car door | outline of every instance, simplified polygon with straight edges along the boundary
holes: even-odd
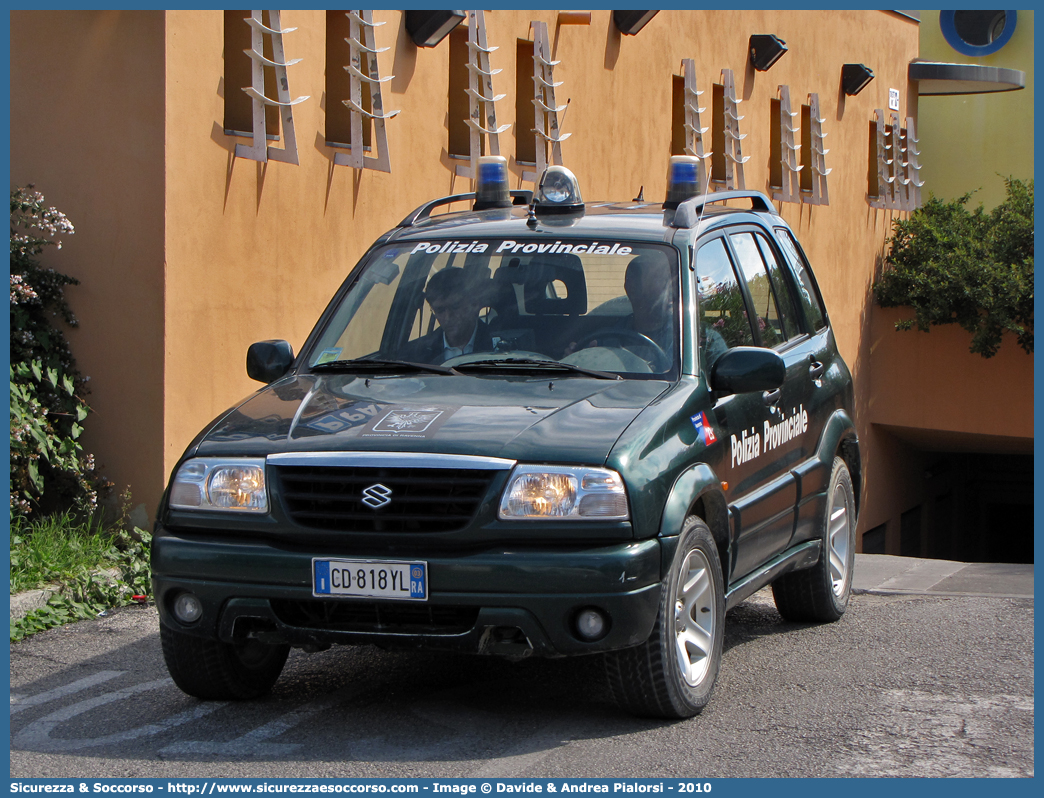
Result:
[[[791,289],[796,307],[796,314],[803,333],[795,343],[794,357],[807,361],[807,375],[793,383],[794,394],[790,402],[797,402],[807,415],[807,427],[803,442],[803,462],[794,466],[799,482],[798,512],[794,540],[798,542],[814,535],[816,521],[820,517],[829,475],[829,466],[813,456],[828,419],[839,405],[838,356],[821,296],[804,255],[789,229],[776,226],[773,231],[778,248],[772,253],[778,258],[783,280]]]
[[[782,444],[779,434],[772,436],[776,446],[766,449],[766,429],[775,428],[789,417],[782,410],[789,386],[784,385],[780,390],[718,396],[713,411],[718,425],[728,435],[725,455],[719,467],[721,479],[726,483],[733,530],[732,578],[743,576],[786,548],[793,534],[796,497],[796,478],[790,471],[790,447]],[[700,369],[706,380],[717,357],[733,346],[772,346],[785,352],[794,321],[780,312],[768,272],[749,226],[728,229],[701,242],[694,261],[698,294],[698,324]],[[793,378],[797,366],[787,361],[787,383]]]

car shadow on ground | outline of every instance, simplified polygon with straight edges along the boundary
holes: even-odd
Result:
[[[165,762],[277,760],[408,763],[498,760],[546,753],[572,740],[619,737],[669,726],[679,722],[632,717],[614,706],[600,656],[510,661],[501,658],[432,651],[385,651],[372,646],[342,646],[314,654],[293,651],[271,695],[252,701],[207,703],[186,696],[167,678],[153,617],[142,618],[142,629],[133,640],[67,665],[51,668],[43,678],[16,685],[11,692],[24,702],[98,673],[115,674],[95,687],[11,712],[11,750]],[[768,600],[759,594],[727,613],[724,652],[766,637],[801,631],[810,625],[784,622]],[[12,648],[12,669],[20,667],[17,655],[64,636],[63,645],[75,649],[79,638],[105,639],[107,618],[52,631]],[[714,700],[703,715],[716,712]]]
[[[372,646],[342,646],[314,654],[295,651],[270,695],[248,702],[203,702],[185,695],[167,677],[157,632],[135,635],[133,640],[73,662],[70,652],[79,648],[77,639],[106,637],[106,618],[51,631],[13,647],[11,750],[90,758],[178,761],[240,761],[259,758],[341,762],[444,762],[495,759],[552,750],[570,740],[625,735],[658,727],[662,721],[636,719],[618,710],[611,702],[600,657],[508,660],[444,652],[384,651]],[[41,677],[22,683],[13,671],[46,654],[48,641],[62,640],[63,653]],[[70,685],[89,678],[100,680],[89,688],[67,691]]]

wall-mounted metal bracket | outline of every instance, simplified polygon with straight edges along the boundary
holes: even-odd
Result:
[[[738,108],[742,100],[737,97],[733,70],[723,69],[721,74],[724,88],[724,126],[726,181],[726,190],[745,190],[744,170],[743,166],[751,157],[742,155],[741,142],[747,135],[740,133],[739,122],[745,117],[738,115]]]
[[[818,93],[810,93],[809,98],[811,131],[810,132],[810,165],[812,189],[810,195],[804,195],[803,199],[807,204],[820,205],[829,205],[829,198],[827,180],[827,176],[832,170],[826,167],[825,155],[830,151],[824,147],[824,141],[826,134],[823,130],[824,120],[821,115],[819,98]]]
[[[799,128],[792,123],[800,114],[792,109],[789,86],[782,84],[777,87],[780,100],[780,152],[782,185],[780,191],[773,191],[772,199],[784,202],[799,202],[801,197],[800,186],[800,172],[803,167],[799,162],[798,153],[801,145],[795,142],[795,134],[799,133]]]
[[[531,27],[533,31],[534,87],[535,126],[533,131],[535,135],[536,173],[526,172],[522,176],[536,181],[548,165],[548,146],[550,145],[550,161],[556,165],[563,165],[561,146],[561,142],[569,138],[571,134],[561,134],[559,114],[565,111],[566,105],[556,105],[555,89],[563,83],[553,81],[553,69],[559,62],[550,60],[550,48],[546,23],[539,21],[531,21]]]
[[[921,207],[921,188],[924,183],[920,178],[919,150],[917,146],[919,141],[915,132],[915,120],[911,117],[906,118],[906,132],[905,139],[907,162],[907,173],[909,177],[908,202],[907,210],[911,211]]]
[[[697,158],[697,170],[698,192],[702,194],[709,190],[709,171],[705,161],[714,153],[706,151],[703,136],[711,128],[702,126],[700,114],[706,111],[705,107],[699,107],[699,98],[704,92],[698,90],[694,63],[694,59],[682,59],[681,66],[684,84],[684,118],[685,140],[684,150],[686,154]]]
[[[244,20],[251,28],[251,49],[243,51],[251,58],[252,86],[241,88],[252,100],[252,114],[253,140],[251,145],[236,144],[235,156],[265,162],[272,160],[295,164],[299,164],[292,107],[310,98],[305,95],[292,100],[289,90],[287,67],[299,63],[301,58],[286,62],[282,35],[293,32],[296,28],[281,29],[279,10],[268,11],[270,27],[263,25],[262,10],[251,10],[251,16]],[[265,106],[275,106],[279,108],[284,145],[283,149],[268,146],[265,119]],[[264,70],[266,66],[274,69],[276,81],[276,100],[266,95]],[[264,57],[264,36],[270,36],[272,59]]]
[[[874,109],[877,133],[877,156],[878,196],[868,196],[869,203],[873,208],[904,211],[912,211],[921,206],[921,188],[924,184],[920,177],[919,153],[913,117],[906,117],[906,128],[901,128],[899,115],[893,113],[889,114],[887,125],[883,109]]]
[[[489,55],[499,48],[487,46],[486,30],[483,10],[468,11],[468,60],[469,86],[466,92],[469,98],[469,118],[465,120],[470,130],[469,144],[470,166],[455,165],[455,175],[474,180],[477,176],[477,163],[482,151],[482,136],[486,136],[486,153],[500,156],[499,134],[509,129],[510,125],[497,126],[495,103],[506,95],[494,95],[492,77],[502,69],[491,69]]]
[[[349,19],[349,33],[350,63],[344,67],[350,77],[350,98],[341,101],[351,111],[351,136],[347,153],[334,153],[334,164],[359,169],[365,168],[386,172],[391,171],[385,122],[397,115],[400,111],[384,112],[380,85],[392,80],[394,76],[381,77],[377,55],[391,48],[376,48],[374,29],[386,23],[373,23],[372,10],[351,10],[345,12]],[[364,118],[373,122],[372,150],[377,152],[375,157],[366,156],[364,148],[363,125]],[[363,83],[368,84],[371,110],[366,110],[363,105],[362,92]]]

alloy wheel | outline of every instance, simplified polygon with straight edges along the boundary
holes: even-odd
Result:
[[[681,673],[686,683],[693,687],[699,685],[707,675],[711,663],[715,634],[715,589],[708,560],[702,551],[695,549],[688,553],[680,571],[675,599],[675,626],[676,652]]]

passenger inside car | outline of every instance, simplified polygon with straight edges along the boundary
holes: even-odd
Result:
[[[657,250],[651,250],[630,261],[626,270],[624,288],[631,303],[632,313],[621,321],[620,326],[625,329],[631,329],[649,339],[659,347],[669,360],[673,360],[674,344],[674,298],[671,290],[670,267],[664,254]]]
[[[577,338],[566,347],[565,354],[569,355],[584,349],[598,347],[620,347],[633,352],[647,362],[653,371],[663,371],[673,362],[675,348],[674,291],[670,265],[662,252],[651,249],[629,261],[625,272],[624,289],[631,311],[618,317],[614,321]]]

